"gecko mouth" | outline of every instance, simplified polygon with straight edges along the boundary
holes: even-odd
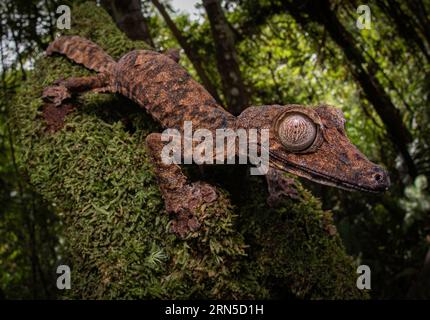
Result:
[[[289,162],[281,157],[271,152],[269,153],[273,160],[269,161],[271,165],[285,172],[289,172],[310,180],[321,184],[335,187],[349,191],[359,191],[376,194],[386,191],[388,188],[388,184],[373,186],[375,187],[371,187],[353,183],[340,179],[334,177],[318,171]]]

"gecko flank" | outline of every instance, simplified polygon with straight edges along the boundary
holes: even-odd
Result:
[[[45,88],[43,95],[44,99],[57,106],[75,94],[89,91],[119,93],[139,104],[158,122],[165,128],[172,128],[181,132],[185,121],[192,121],[193,130],[206,129],[214,133],[218,129],[247,130],[254,129],[269,129],[269,171],[266,176],[271,200],[275,202],[281,195],[294,195],[293,181],[285,177],[281,172],[289,172],[321,184],[329,185],[348,190],[357,190],[369,192],[382,192],[389,187],[389,179],[385,170],[367,159],[347,138],[344,126],[345,120],[341,111],[328,105],[321,105],[313,108],[300,105],[272,105],[246,108],[237,118],[218,104],[213,97],[178,64],[178,54],[163,54],[146,50],[135,50],[125,55],[117,62],[103,51],[100,47],[88,40],[77,36],[62,36],[51,43],[47,50],[48,55],[55,53],[63,54],[72,60],[98,72],[95,76],[68,79],[58,81],[52,86]],[[194,214],[203,204],[215,201],[218,195],[216,188],[204,182],[189,182],[177,164],[164,164],[161,158],[162,150],[167,142],[163,142],[160,133],[151,133],[146,139],[147,146],[153,161],[156,175],[165,203],[166,211],[176,214],[176,218],[172,224],[172,231],[182,236],[199,228],[199,222]]]

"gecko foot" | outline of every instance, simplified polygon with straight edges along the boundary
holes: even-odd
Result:
[[[42,97],[45,101],[53,103],[56,106],[60,106],[64,100],[71,98],[71,94],[67,88],[61,85],[53,85],[55,86],[50,86],[45,88],[43,91]]]
[[[181,238],[184,238],[190,233],[200,229],[201,223],[198,218],[198,214],[199,210],[203,204],[212,203],[218,198],[216,188],[206,183],[198,181],[187,185],[179,192],[175,192],[175,196],[169,196],[165,201],[167,211],[175,214],[176,216],[171,225],[171,231]]]
[[[267,202],[270,207],[275,207],[279,204],[283,197],[287,197],[293,199],[299,199],[299,195],[296,187],[295,180],[292,178],[286,177],[283,172],[279,171],[280,170],[271,169],[266,176],[268,187],[269,195],[267,199]]]

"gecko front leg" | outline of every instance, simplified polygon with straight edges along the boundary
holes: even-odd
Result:
[[[69,78],[65,80],[58,80],[51,86],[45,88],[42,95],[43,99],[52,103],[56,106],[59,106],[65,100],[71,98],[73,94],[82,93],[88,91],[94,91],[98,92],[109,91],[107,77],[103,74],[99,74],[95,76],[81,77],[75,77]]]
[[[277,169],[270,167],[268,172],[266,175],[266,180],[267,182],[269,195],[267,199],[267,202],[270,207],[275,207],[279,204],[283,197],[287,197],[293,199],[298,199],[299,195],[296,187],[295,180],[286,176],[285,177],[285,173]]]
[[[213,202],[218,198],[216,188],[204,182],[199,181],[190,183],[182,171],[178,164],[165,164],[162,160],[162,150],[166,143],[161,140],[161,134],[157,133],[152,133],[146,137],[146,142],[154,167],[159,186],[165,203],[165,208],[170,213],[174,213],[176,216],[171,225],[171,231],[179,236],[183,238],[190,232],[197,231],[200,227],[200,223],[196,215],[197,212],[203,204]]]

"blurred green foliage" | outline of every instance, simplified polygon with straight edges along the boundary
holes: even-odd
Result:
[[[400,204],[406,212],[405,219],[405,227],[409,227],[417,220],[423,220],[427,218],[428,213],[430,210],[430,196],[428,192],[427,193],[428,184],[426,176],[420,175],[415,179],[414,184],[410,185],[405,188],[405,198],[400,200]]]

